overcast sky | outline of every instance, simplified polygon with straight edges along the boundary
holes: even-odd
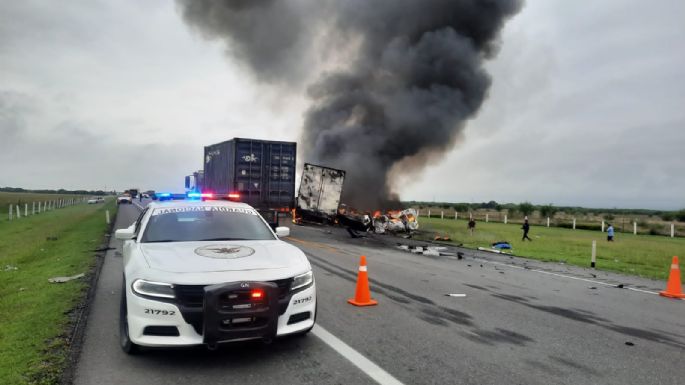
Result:
[[[183,175],[202,167],[203,146],[235,137],[297,140],[307,104],[303,89],[275,90],[257,81],[216,42],[208,42],[184,23],[173,1],[66,1],[2,1],[0,16],[0,187],[120,189],[136,186],[145,189],[182,191]],[[490,94],[478,116],[468,123],[463,139],[445,158],[404,182],[399,192],[403,199],[469,202],[496,201],[600,207],[637,207],[667,209],[685,208],[685,2],[678,0],[651,2],[632,0],[590,2],[528,0],[523,10],[504,29],[500,54],[486,66],[494,79]]]

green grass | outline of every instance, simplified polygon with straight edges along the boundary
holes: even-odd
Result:
[[[57,284],[48,283],[48,278],[86,273],[95,261],[93,250],[101,244],[106,227],[104,210],[108,208],[112,214],[117,208],[112,199],[105,204],[92,205],[82,204],[68,207],[12,221],[0,220],[0,352],[0,384],[19,384],[34,383],[49,384],[58,383],[65,362],[67,342],[64,332],[69,319],[69,312],[83,298],[88,283],[83,279]],[[8,264],[18,269],[7,269]]]
[[[431,238],[433,233],[448,234],[454,242],[471,248],[488,247],[495,241],[509,241],[512,245],[514,255],[545,261],[560,261],[579,266],[590,266],[591,246],[593,240],[597,240],[597,268],[657,279],[667,280],[672,256],[685,257],[685,239],[662,236],[639,235],[616,233],[615,242],[611,243],[606,241],[606,234],[599,231],[577,230],[539,226],[532,226],[529,235],[534,241],[521,242],[522,232],[520,224],[511,224],[478,222],[473,236],[469,235],[467,228],[467,221],[461,220],[430,218],[420,217],[419,222],[422,230],[426,231]]]

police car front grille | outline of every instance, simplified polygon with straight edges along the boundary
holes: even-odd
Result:
[[[202,334],[202,327],[203,321],[202,310],[204,303],[204,289],[205,285],[174,285],[176,297],[175,301],[179,308],[185,320],[194,327],[198,334]],[[292,278],[270,281],[277,285],[279,289],[278,293],[279,311],[279,315],[283,315],[287,309],[290,298],[290,286],[292,282]]]
[[[180,305],[190,307],[202,307],[204,299],[204,285],[174,285],[177,303]]]

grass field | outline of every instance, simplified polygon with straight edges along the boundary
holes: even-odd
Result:
[[[476,230],[473,236],[469,235],[466,220],[458,220],[421,217],[419,221],[421,229],[429,233],[448,234],[454,242],[471,248],[486,247],[497,241],[510,241],[515,255],[546,261],[560,261],[579,266],[590,266],[591,244],[593,240],[597,240],[597,268],[657,279],[667,280],[671,260],[674,255],[685,258],[685,239],[657,236],[616,233],[615,242],[611,243],[606,241],[606,234],[599,231],[577,230],[539,226],[532,226],[529,235],[534,241],[521,242],[522,231],[520,224],[510,224],[477,222]]]
[[[87,285],[85,279],[81,279],[59,284],[48,283],[48,278],[86,273],[95,261],[93,250],[101,244],[106,227],[104,210],[108,208],[112,214],[117,207],[112,199],[105,204],[92,205],[80,204],[12,221],[0,221],[0,352],[0,384],[19,384],[34,383],[49,384],[58,383],[65,360],[66,342],[63,333],[69,318],[69,312],[83,296]]]

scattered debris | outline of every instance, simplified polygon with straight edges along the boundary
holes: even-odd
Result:
[[[590,273],[590,275],[594,278],[598,277],[597,276],[596,274]]]
[[[483,264],[480,264],[481,269],[483,266]]]
[[[616,288],[624,288],[624,284],[618,284],[617,286],[616,284]]]
[[[460,294],[448,293],[450,294],[445,294],[445,296],[454,297],[466,297],[466,294]]]
[[[500,274],[504,274],[504,271],[499,271]]]
[[[103,248],[98,248],[91,251],[95,252],[99,252],[111,250],[112,250],[116,249],[112,247],[101,247]]]
[[[27,290],[25,288],[21,287],[17,290],[21,292]]]
[[[363,234],[356,230],[349,227],[346,228],[346,229],[352,238],[363,238],[367,236]]]
[[[59,238],[52,236],[46,237],[46,240],[49,241],[57,241],[58,239]]]
[[[18,270],[18,268],[17,266],[9,265],[5,265],[4,269],[2,270],[7,271],[11,271]]]
[[[459,260],[463,259],[464,254],[461,252],[457,252],[457,257]]]
[[[446,235],[444,236],[436,235],[434,238],[435,241],[451,241],[451,239],[450,237]]]
[[[408,251],[415,254],[420,254],[428,256],[445,256],[450,257],[455,255],[455,253],[447,251],[448,249],[447,247],[439,246],[414,246],[406,245],[398,243],[397,248],[401,250]]]
[[[47,280],[51,283],[63,283],[67,282],[84,277],[85,275],[84,273],[80,273],[73,276],[65,277],[56,277],[50,278]]]
[[[496,249],[512,249],[512,248],[511,244],[507,241],[500,241],[492,243],[492,247]]]
[[[588,286],[588,289],[595,290],[598,288],[594,286],[590,286],[589,288]]]
[[[630,346],[634,346],[634,343],[629,341],[628,341],[624,343],[626,344],[624,345]]]
[[[482,247],[478,247],[478,250],[482,251],[486,251],[499,254],[508,254],[502,250],[498,249],[494,249]]]
[[[467,264],[467,267],[471,267],[471,265],[469,264]]]

